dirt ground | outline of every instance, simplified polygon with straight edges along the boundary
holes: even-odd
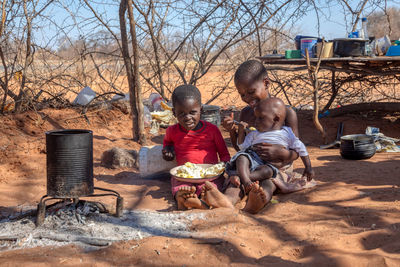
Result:
[[[86,251],[77,246],[35,248],[0,252],[0,265],[5,266],[128,266],[132,265],[147,266],[256,266],[295,266],[299,265],[318,266],[400,266],[400,153],[380,153],[367,160],[357,161],[341,159],[338,149],[321,150],[317,147],[324,142],[313,126],[311,114],[299,111],[300,138],[307,145],[319,186],[301,192],[275,195],[276,204],[268,204],[258,216],[225,209],[210,209],[207,221],[194,221],[193,230],[195,234],[193,238],[175,238],[159,236],[125,242],[114,243],[109,247],[93,251]],[[100,159],[102,152],[113,147],[139,149],[139,145],[131,141],[131,123],[129,117],[118,110],[95,112],[89,115],[90,125],[73,109],[59,110],[47,109],[39,112],[39,116],[35,112],[0,117],[0,216],[18,212],[25,206],[35,205],[46,192],[46,179],[45,130],[68,128],[92,129],[94,134],[94,166],[95,186],[113,189],[125,197],[125,209],[148,209],[163,212],[176,212],[176,206],[171,196],[169,180],[142,180],[135,169],[107,169],[100,166]],[[320,119],[328,133],[328,141],[335,140],[337,123],[344,122],[344,134],[364,133],[366,126],[376,126],[387,136],[400,138],[400,117],[387,114],[367,113]],[[162,143],[162,136],[149,136],[150,144]],[[302,163],[299,159],[295,163],[295,169],[302,171]],[[107,204],[113,204],[112,199],[103,199]],[[228,135],[223,131],[224,136],[228,141]],[[232,156],[234,151],[229,147]]]

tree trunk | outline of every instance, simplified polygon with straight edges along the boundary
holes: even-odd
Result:
[[[133,92],[135,95],[135,102],[134,102],[137,112],[137,132],[138,140],[140,144],[145,145],[146,143],[146,139],[144,125],[144,111],[142,99],[142,93],[140,81],[139,68],[139,55],[137,46],[136,29],[136,23],[134,19],[132,4],[132,0],[127,0],[128,8],[128,15],[129,19],[130,29],[132,40],[133,64],[133,72],[134,88]]]
[[[129,5],[128,9],[132,10],[132,4],[131,0],[121,0],[119,10],[119,15],[121,35],[122,54],[126,70],[128,82],[131,108],[132,114],[132,122],[133,140],[138,142],[143,145],[146,143],[146,138],[144,133],[143,107],[141,95],[141,91],[139,78],[138,71],[138,59],[136,43],[136,35],[135,26],[133,18],[133,11],[129,18],[130,26],[131,30],[133,49],[134,63],[132,64],[131,58],[129,52],[128,41],[125,17],[125,14],[127,10],[127,6]]]

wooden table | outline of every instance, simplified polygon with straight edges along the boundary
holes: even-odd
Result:
[[[336,88],[336,78],[338,73],[357,74],[365,76],[391,76],[395,77],[400,81],[400,68],[400,56],[390,57],[385,56],[369,57],[349,57],[317,58],[309,58],[309,65],[305,58],[297,59],[288,59],[265,56],[257,58],[264,63],[267,70],[280,71],[290,71],[288,72],[308,70],[310,78],[314,88],[313,95],[314,93],[314,123],[324,138],[325,137],[325,133],[318,120],[318,74],[319,70],[327,70],[332,72],[331,78],[331,95],[327,105],[322,110],[323,113],[328,109],[335,99],[338,92],[338,88]]]
[[[400,74],[400,56],[394,57],[380,56],[378,57],[343,57],[325,58],[321,58],[320,69],[331,70],[329,71],[352,73],[368,75],[387,75]],[[266,66],[267,69],[272,70],[292,71],[301,70],[307,70],[306,58],[298,59],[280,59],[268,57],[258,57]],[[316,65],[318,61],[318,58],[310,58],[311,65]]]

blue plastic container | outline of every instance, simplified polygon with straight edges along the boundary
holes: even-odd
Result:
[[[301,47],[300,43],[301,45],[301,39],[308,38],[317,38],[313,36],[298,35],[294,38],[295,42],[295,45],[297,50],[300,50]]]
[[[386,56],[400,56],[400,46],[390,46],[386,54]]]
[[[295,42],[296,50],[300,50],[301,48],[301,39],[310,38],[317,38],[318,40],[318,42],[322,42],[322,39],[314,36],[298,35],[294,37]]]
[[[309,57],[315,57],[313,49],[314,45],[316,45],[318,40],[318,38],[304,38],[300,40],[301,46],[301,53],[303,57],[307,57],[305,55],[305,51],[306,47],[308,49]]]

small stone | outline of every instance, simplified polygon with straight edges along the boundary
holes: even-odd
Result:
[[[153,250],[158,254],[156,255],[160,255],[160,252],[157,250]]]
[[[376,224],[372,224],[371,227],[372,230],[375,230],[376,228]]]
[[[242,247],[246,247],[247,246],[243,243],[240,243],[241,248]]]

